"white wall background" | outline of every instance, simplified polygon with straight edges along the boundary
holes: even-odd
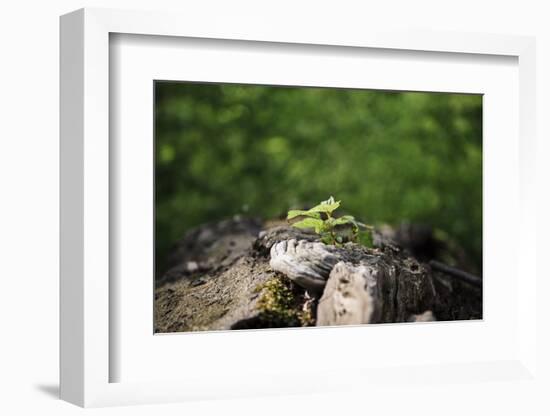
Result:
[[[433,29],[533,35],[538,36],[538,97],[539,239],[539,264],[541,271],[548,251],[549,217],[550,128],[547,121],[550,114],[550,13],[546,9],[547,1],[464,0],[458,1],[425,0],[336,1],[246,1],[92,0],[84,1],[54,0],[6,0],[0,7],[0,192],[0,319],[2,331],[0,345],[0,413],[6,415],[31,414],[75,414],[83,411],[56,399],[58,379],[58,70],[58,16],[83,6],[184,11],[207,16],[211,14],[246,14],[280,21],[282,28],[288,19],[303,21],[304,31],[311,22],[326,22],[327,26],[367,25],[381,22],[400,27],[428,27]],[[100,415],[150,414],[278,414],[331,414],[338,415],[376,413],[391,414],[444,414],[448,415],[491,414],[550,414],[546,396],[550,390],[534,389],[528,383],[519,386],[495,382],[483,389],[470,385],[433,386],[421,389],[388,388],[386,395],[370,396],[367,391],[361,396],[340,393],[329,396],[285,397],[92,410]],[[547,355],[550,348],[548,331],[549,305],[539,301],[540,337],[540,361],[546,378],[550,374]],[[538,287],[538,293],[549,293],[549,285],[544,279]]]

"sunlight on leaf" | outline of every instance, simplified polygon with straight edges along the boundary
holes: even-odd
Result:
[[[320,213],[303,210],[290,210],[287,215],[287,219],[289,220],[300,216],[305,216],[313,218],[316,218],[320,219]]]
[[[294,227],[304,229],[308,229],[313,228],[317,234],[323,231],[324,227],[324,223],[322,220],[313,218],[306,218],[302,220],[293,224]]]

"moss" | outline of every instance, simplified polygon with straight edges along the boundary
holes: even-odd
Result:
[[[260,311],[259,319],[264,327],[286,327],[309,326],[314,324],[313,313],[309,303],[304,301],[303,291],[293,285],[291,281],[278,275],[258,286],[255,290],[261,293],[257,306]]]

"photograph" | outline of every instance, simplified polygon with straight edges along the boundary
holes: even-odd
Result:
[[[356,415],[457,416],[493,415],[550,416],[550,317],[548,257],[550,242],[550,31],[548,1],[469,1],[454,5],[431,0],[277,2],[234,1],[26,0],[2,3],[2,79],[1,222],[2,330],[0,416],[38,415],[90,416],[352,416]]]
[[[307,86],[262,85],[154,80],[154,333],[291,328],[477,320],[483,320],[483,96],[479,94],[376,90]]]

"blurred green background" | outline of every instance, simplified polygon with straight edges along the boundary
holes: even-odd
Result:
[[[482,228],[482,96],[478,95],[291,87],[155,82],[156,196],[156,263],[160,272],[171,246],[191,227],[237,214],[257,215],[266,218],[278,217],[291,208],[310,206],[332,195],[341,201],[344,211],[372,224],[409,222],[427,224],[442,230],[457,241],[479,267],[481,260]]]

